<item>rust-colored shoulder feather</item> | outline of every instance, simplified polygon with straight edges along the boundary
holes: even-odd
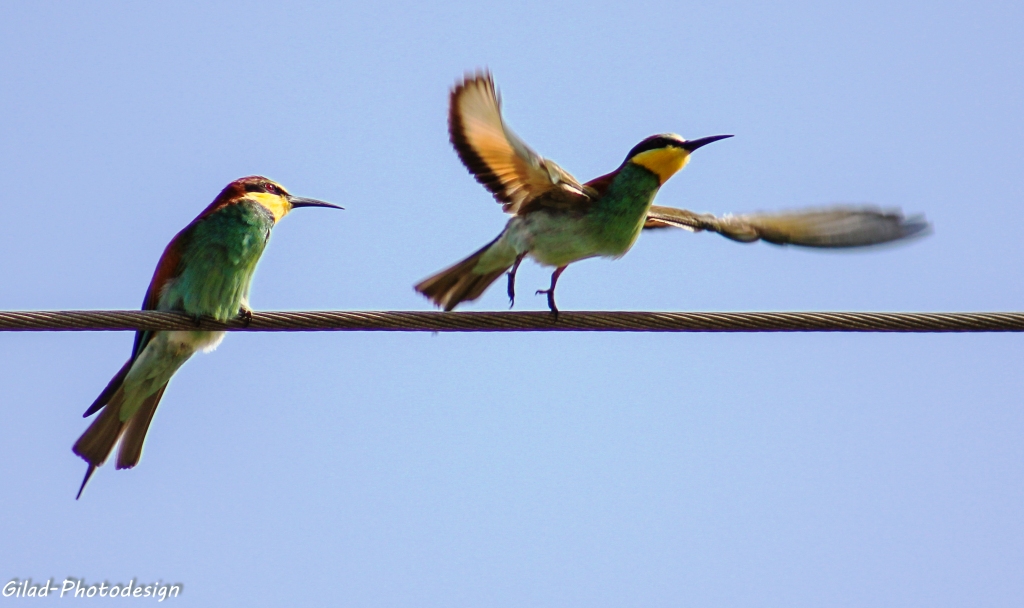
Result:
[[[166,247],[157,265],[143,301],[142,310],[157,310],[162,291],[167,282],[175,278],[181,274],[180,264],[182,255],[182,250],[188,239],[188,230],[198,219],[176,235]],[[143,350],[153,335],[153,331],[139,331],[136,335],[131,356],[129,362],[133,361]]]
[[[591,191],[591,196],[598,198],[604,196],[618,172],[618,170],[616,170],[593,179],[585,183],[584,186]]]

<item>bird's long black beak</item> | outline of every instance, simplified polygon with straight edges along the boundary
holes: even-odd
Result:
[[[326,207],[340,209],[345,209],[338,205],[315,199],[292,196],[288,195],[288,200],[293,208],[304,207]]]
[[[686,141],[682,146],[682,148],[690,152],[692,152],[701,147],[719,140],[733,137],[733,135],[718,135],[714,136],[710,136],[693,140]]]

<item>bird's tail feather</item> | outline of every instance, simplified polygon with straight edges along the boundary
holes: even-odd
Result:
[[[141,456],[143,444],[151,422],[167,385],[165,383],[161,388],[144,400],[139,408],[126,423],[118,454],[116,469],[122,469],[132,468],[138,463]]]
[[[103,409],[98,416],[76,442],[72,451],[95,466],[99,466],[103,464],[113,449],[124,430],[126,423],[120,420],[119,413],[124,400],[124,390],[118,390]]]
[[[449,312],[461,302],[476,300],[498,278],[512,266],[516,258],[516,251],[502,239],[502,235],[465,259],[417,284],[415,289],[431,300],[438,306]]]
[[[86,460],[89,466],[78,495],[79,497],[87,482],[96,468],[102,465],[109,456],[125,428],[126,423],[121,421],[119,414],[124,398],[124,390],[119,388],[109,400],[98,416],[76,442],[73,447],[73,452]]]
[[[125,391],[120,387],[115,390],[98,416],[74,444],[73,451],[87,462],[89,466],[78,493],[79,498],[93,472],[107,460],[120,439],[121,444],[118,454],[117,469],[133,468],[139,461],[144,441],[152,419],[166,387],[166,383],[146,398],[127,421],[121,421],[121,414],[125,404]]]
[[[96,466],[90,463],[89,463],[87,471],[80,486],[79,490],[76,496],[76,500],[80,499],[82,493],[85,487],[92,475],[96,468]]]

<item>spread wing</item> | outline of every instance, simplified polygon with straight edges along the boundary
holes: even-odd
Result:
[[[651,206],[644,228],[678,227],[695,232],[704,231],[716,232],[730,239],[742,242],[764,241],[775,244],[790,244],[810,247],[835,248],[866,246],[894,241],[925,233],[931,226],[921,215],[905,218],[900,211],[885,211],[869,206],[841,206],[774,213],[759,213],[718,217],[669,207]]]
[[[563,190],[567,193],[588,196],[584,188],[575,178],[552,161],[545,159],[531,149],[505,125],[501,115],[500,101],[491,75],[486,72],[477,72],[456,85],[450,94],[449,121],[450,139],[461,160],[478,181],[490,191],[506,212],[516,214],[524,204],[554,190]]]

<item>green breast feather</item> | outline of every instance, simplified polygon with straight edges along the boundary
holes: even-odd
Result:
[[[591,216],[605,255],[619,256],[627,252],[639,235],[654,197],[660,186],[658,178],[649,170],[636,164],[627,162],[609,186],[608,190],[593,206]]]
[[[183,250],[180,265],[182,272],[162,300],[172,304],[179,304],[184,311],[193,315],[208,315],[221,320],[227,320],[237,315],[243,300],[247,298],[252,277],[259,259],[269,238],[274,221],[270,212],[256,203],[245,201],[223,208],[195,225]]]

